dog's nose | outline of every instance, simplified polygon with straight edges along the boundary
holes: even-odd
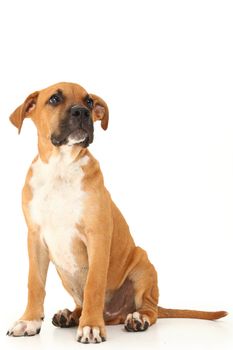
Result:
[[[71,109],[71,116],[76,117],[80,117],[81,119],[85,118],[89,118],[90,117],[90,113],[88,109],[83,107],[77,106],[72,106]]]

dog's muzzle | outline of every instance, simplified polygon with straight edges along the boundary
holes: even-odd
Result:
[[[67,116],[60,122],[59,129],[59,134],[52,134],[51,139],[52,145],[57,146],[66,145],[71,146],[75,144],[78,144],[85,148],[89,146],[89,144],[93,142],[94,131],[93,122],[90,111],[86,108],[77,105],[73,105],[70,109]]]

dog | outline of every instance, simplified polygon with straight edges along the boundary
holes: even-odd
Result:
[[[10,121],[17,127],[19,134],[25,117],[31,118],[37,128],[38,138],[38,153],[27,174],[22,193],[22,206],[28,229],[29,274],[28,281],[28,302],[24,314],[6,333],[11,336],[30,336],[39,334],[44,316],[45,283],[49,262],[53,262],[65,288],[73,298],[75,305],[74,312],[67,309],[57,312],[51,322],[58,327],[77,327],[77,341],[83,343],[99,343],[106,340],[106,325],[124,324],[126,330],[130,332],[144,331],[156,322],[158,318],[178,317],[214,320],[227,315],[226,311],[210,312],[187,310],[166,309],[157,305],[159,296],[156,270],[149,260],[146,252],[135,244],[126,221],[105,187],[99,164],[87,148],[93,142],[94,122],[100,121],[102,129],[107,130],[109,118],[108,106],[104,100],[96,95],[90,94],[80,85],[71,83],[60,83],[30,94],[21,106],[16,109],[10,117]]]

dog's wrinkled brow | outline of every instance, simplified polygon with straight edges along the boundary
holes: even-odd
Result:
[[[58,95],[64,96],[63,93],[62,89],[58,89],[55,93],[60,94]]]
[[[49,104],[49,101],[51,97],[55,95],[59,95],[60,99],[61,97],[62,103],[64,101],[65,97],[62,90],[60,89],[58,89],[52,93],[51,94],[47,101],[46,100],[46,104]]]

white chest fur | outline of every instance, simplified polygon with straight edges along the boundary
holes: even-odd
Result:
[[[64,152],[56,156],[52,156],[48,163],[44,163],[40,158],[32,165],[33,174],[30,183],[33,193],[33,197],[30,203],[30,211],[33,222],[40,226],[41,238],[46,242],[51,256],[55,264],[65,270],[75,274],[77,267],[76,260],[72,252],[72,241],[79,233],[76,227],[80,220],[83,212],[83,208],[86,194],[82,189],[82,181],[84,174],[82,166],[86,165],[89,159],[86,155],[78,161],[73,161],[69,153]]]

